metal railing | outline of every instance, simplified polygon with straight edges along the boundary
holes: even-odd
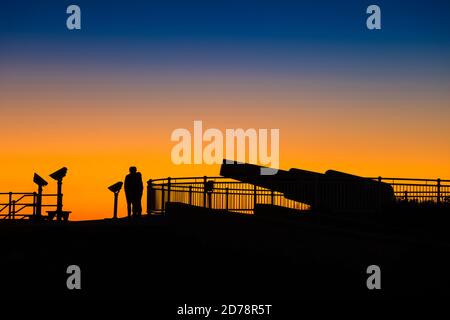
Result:
[[[11,220],[28,218],[32,217],[36,215],[38,211],[38,193],[34,192],[9,192],[7,193],[0,193],[0,219],[9,219]],[[55,194],[42,194],[42,201],[40,205],[42,207],[56,207],[56,204],[50,204],[49,201],[50,198],[55,198],[58,196]]]
[[[284,198],[282,193],[220,176],[208,177],[202,177],[166,178],[148,181],[147,188],[147,213],[164,213],[166,202],[179,202],[191,205],[244,213],[253,213],[256,204],[268,204],[300,210],[308,210],[312,207],[307,204]],[[369,179],[390,184],[393,188],[396,201],[435,202],[433,203],[450,202],[450,180],[433,179],[387,178],[378,177]],[[371,195],[360,193],[361,202]],[[295,188],[295,183],[285,182]],[[339,199],[339,193],[334,196]]]
[[[443,202],[450,202],[450,180],[434,179],[399,178],[377,178],[381,181],[389,184],[393,187],[395,196],[397,200],[402,200],[415,201],[419,203],[428,202],[442,203]]]

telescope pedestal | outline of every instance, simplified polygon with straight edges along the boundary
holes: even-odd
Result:
[[[117,214],[118,200],[118,196],[119,192],[114,192],[114,204],[113,219],[117,219]]]
[[[52,221],[56,214],[56,216],[58,221],[67,221],[70,213],[72,212],[70,211],[66,211],[62,210],[63,206],[62,182],[62,178],[61,178],[57,180],[57,201],[56,210],[54,211],[47,211],[48,215],[48,220]]]

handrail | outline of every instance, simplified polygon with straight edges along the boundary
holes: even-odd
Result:
[[[390,180],[399,181],[437,181],[438,179],[442,182],[450,182],[450,180],[449,179],[431,178],[411,178],[391,177],[364,177],[364,178],[372,180],[378,180],[381,178],[382,181]],[[170,177],[171,180],[182,180],[199,179],[203,179],[206,177],[204,176],[198,176],[194,177]],[[207,179],[231,179],[221,176],[206,176]],[[152,182],[155,182],[168,180],[168,178],[160,178],[156,179],[151,179]]]
[[[166,180],[169,178],[172,180],[182,180],[199,179],[204,179],[205,177],[209,179],[230,179],[225,177],[219,176],[198,176],[196,177],[177,177],[171,178],[173,177],[163,178],[153,179],[150,181],[154,182]]]
[[[4,196],[8,196],[7,201],[8,202],[0,203],[0,218],[3,219],[13,219],[13,221],[16,217],[30,217],[35,215],[37,211],[38,206],[43,207],[56,207],[56,204],[45,204],[37,200],[38,193],[32,192],[0,192],[0,197]],[[57,197],[57,194],[42,194],[41,197],[46,198]],[[32,213],[23,213],[24,209],[32,207],[33,209]],[[28,202],[21,202],[27,198],[32,198],[32,201]],[[7,212],[3,211],[8,208]]]
[[[402,181],[435,181],[439,180],[442,182],[450,182],[450,180],[443,179],[437,178],[433,179],[429,178],[399,178],[385,177],[381,177],[382,180],[390,180],[397,181],[395,180]],[[380,177],[373,178],[375,177],[371,177],[367,179],[369,179],[378,180]]]
[[[148,180],[147,207],[147,212],[165,212],[165,202],[176,201],[194,205],[206,206],[221,209],[244,212],[253,211],[256,203],[265,203],[304,209],[310,206],[284,197],[284,194],[230,178],[221,176],[198,176],[196,177],[169,177]],[[367,179],[377,182],[383,182],[392,186],[394,196],[397,201],[412,200],[420,202],[430,201],[439,203],[450,201],[450,180],[442,179],[375,177],[368,177]],[[214,188],[208,193],[205,183],[211,179],[214,183]],[[289,180],[276,182],[296,185],[296,181]],[[349,180],[343,179],[340,181],[332,181],[329,183],[338,185]],[[316,180],[310,180],[312,184]],[[352,181],[356,184],[360,181]],[[304,178],[303,182],[307,182]]]
[[[13,194],[19,195],[17,194],[26,195],[32,195],[35,193],[31,192],[0,192],[0,195],[9,195],[10,193]]]

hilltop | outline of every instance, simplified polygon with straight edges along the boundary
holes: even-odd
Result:
[[[224,211],[199,208],[171,202],[165,216],[149,216],[134,220],[121,219],[60,223],[27,223],[15,221],[0,224],[0,240],[3,245],[0,266],[1,296],[18,297],[101,297],[198,298],[202,299],[221,298],[253,298],[258,299],[313,297],[357,297],[443,294],[450,285],[450,278],[447,272],[450,265],[446,260],[450,245],[450,237],[423,228],[387,226],[362,218],[293,212],[288,209],[279,209],[279,214],[274,216],[274,208],[260,207],[257,215],[234,214]],[[80,265],[82,273],[82,291],[69,291],[66,287],[66,267],[72,264]],[[382,291],[369,291],[366,286],[366,268],[374,263],[382,269]]]

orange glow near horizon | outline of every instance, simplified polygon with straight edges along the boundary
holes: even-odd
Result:
[[[125,178],[130,165],[137,166],[145,180],[165,177],[219,175],[219,165],[173,165],[170,158],[171,148],[176,144],[170,140],[171,132],[178,127],[192,130],[193,120],[202,120],[204,128],[245,128],[280,128],[280,167],[285,170],[294,167],[321,172],[331,168],[363,176],[384,176],[450,179],[450,109],[445,101],[450,101],[450,92],[436,92],[408,87],[394,92],[383,87],[373,89],[370,85],[355,92],[350,84],[332,85],[318,81],[305,82],[288,80],[264,81],[242,77],[219,79],[183,79],[175,83],[164,81],[155,85],[144,85],[141,78],[136,86],[106,79],[57,79],[31,80],[27,83],[11,83],[0,79],[0,83],[5,90],[0,101],[2,113],[0,131],[2,139],[2,156],[0,172],[0,191],[35,191],[32,175],[35,171],[50,182],[44,193],[54,193],[57,184],[47,175],[63,166],[70,168],[64,182],[64,208],[73,211],[72,220],[111,218],[113,195],[106,187]],[[123,190],[120,197],[119,216],[126,214]],[[145,193],[143,203],[145,209]]]

